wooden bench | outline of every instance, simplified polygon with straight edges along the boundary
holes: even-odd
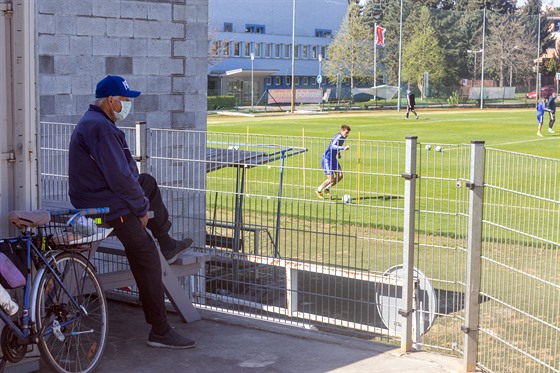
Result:
[[[188,323],[202,319],[193,305],[188,293],[180,284],[178,279],[180,277],[199,274],[202,268],[204,269],[205,262],[210,260],[210,255],[208,254],[193,252],[187,252],[180,256],[175,263],[169,265],[163,256],[160,251],[160,259],[162,271],[162,280],[166,294],[171,303],[183,321]],[[98,276],[105,291],[136,285],[134,278],[130,269],[123,269],[115,271],[101,271]],[[117,239],[107,239],[102,242],[96,252],[122,258],[126,258],[123,245]]]
[[[185,322],[193,322],[201,319],[200,315],[194,307],[187,291],[180,286],[179,277],[198,274],[204,268],[205,262],[210,260],[210,255],[201,253],[191,252],[184,253],[175,263],[169,265],[160,252],[160,259],[162,270],[162,280],[166,294],[171,303],[181,318]],[[105,271],[98,266],[98,274],[102,285],[105,291],[136,285],[134,278],[130,269]],[[121,242],[115,238],[109,238],[102,241],[94,252],[111,255],[126,260],[126,256]],[[58,201],[42,200],[42,207],[51,210],[56,210],[68,208],[73,208],[68,201]]]

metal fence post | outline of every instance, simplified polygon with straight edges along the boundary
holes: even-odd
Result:
[[[135,146],[135,158],[138,167],[139,173],[143,173],[147,172],[147,121],[137,121],[135,124],[135,133],[136,137]]]
[[[464,359],[465,371],[470,372],[475,371],[477,361],[479,316],[480,312],[479,295],[481,279],[481,258],[482,236],[482,215],[483,199],[484,177],[484,160],[485,152],[484,141],[471,141],[470,181],[465,184],[470,190],[469,207],[467,269],[466,278],[465,311],[465,324],[461,328],[465,334],[464,341]]]
[[[401,175],[405,179],[404,200],[404,222],[403,245],[403,284],[402,293],[404,309],[399,309],[398,312],[402,316],[401,341],[401,352],[408,352],[412,350],[412,338],[413,296],[413,292],[414,288],[413,283],[414,245],[415,221],[416,189],[416,180],[418,175],[416,173],[417,147],[417,137],[406,137],[405,173]]]

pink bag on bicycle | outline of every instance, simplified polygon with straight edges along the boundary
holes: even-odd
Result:
[[[0,249],[0,284],[6,288],[11,289],[24,286],[26,283],[26,277],[24,276],[25,266],[21,260],[8,242],[2,242]]]

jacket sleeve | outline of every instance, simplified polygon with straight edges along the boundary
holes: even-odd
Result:
[[[129,162],[130,153],[125,152],[123,145],[117,136],[110,134],[100,138],[97,144],[92,151],[92,156],[101,170],[109,187],[115,195],[124,200],[129,207],[132,213],[139,217],[145,216],[149,208],[149,202],[144,193],[142,188],[138,182],[137,177],[132,171]]]
[[[341,150],[345,150],[345,146],[344,145],[340,146],[338,144],[339,141],[341,136],[340,135],[336,135],[332,140],[330,144],[330,149],[339,151]]]

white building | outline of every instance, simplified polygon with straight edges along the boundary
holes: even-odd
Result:
[[[268,89],[291,88],[292,64],[292,40],[295,40],[294,65],[294,84],[296,89],[311,88],[319,88],[316,76],[320,74],[321,58],[328,58],[328,46],[332,40],[332,36],[337,32],[347,11],[348,4],[346,0],[209,0],[209,34],[211,55],[208,70],[208,95],[236,95],[240,104],[251,105],[251,81],[253,86],[254,103],[257,104]],[[326,85],[323,78],[322,86]]]

